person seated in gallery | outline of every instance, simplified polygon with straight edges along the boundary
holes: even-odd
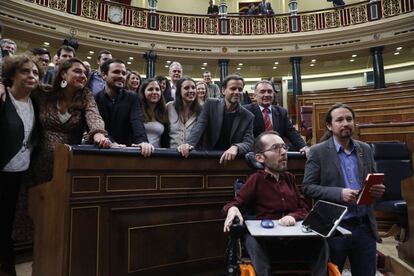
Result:
[[[255,139],[254,150],[256,160],[264,165],[264,169],[253,173],[242,187],[234,199],[223,207],[223,212],[227,215],[224,224],[224,232],[228,232],[236,217],[243,223],[243,216],[240,210],[245,210],[248,206],[253,209],[256,219],[261,220],[265,219],[278,220],[276,227],[287,227],[294,226],[296,222],[305,218],[309,210],[304,198],[297,188],[293,174],[287,172],[287,157],[288,147],[276,131],[265,131]],[[272,237],[255,237],[246,232],[243,238],[249,255],[257,275],[266,276],[272,275],[271,259],[279,260],[284,258],[305,259],[310,265],[312,275],[327,275],[328,247],[324,238],[318,236],[304,239],[283,239]]]

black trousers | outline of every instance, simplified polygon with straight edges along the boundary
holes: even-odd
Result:
[[[249,255],[257,275],[260,276],[272,276],[271,260],[288,260],[297,259],[306,261],[309,263],[311,270],[311,275],[316,276],[327,276],[327,264],[329,256],[329,248],[325,239],[321,237],[293,238],[283,239],[272,237],[254,237],[246,233],[244,237],[246,249]]]
[[[15,214],[19,191],[23,176],[25,172],[1,172],[0,173],[0,263],[2,271],[9,272],[14,267],[15,259],[13,249],[12,233]]]

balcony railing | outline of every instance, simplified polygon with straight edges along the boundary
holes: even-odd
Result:
[[[146,9],[122,5],[108,1],[90,0],[25,0],[49,8],[95,20],[137,28],[166,32],[211,35],[266,35],[299,32],[317,31],[327,29],[337,28],[366,23],[411,12],[413,12],[414,0],[394,0],[368,1],[336,8],[298,13],[297,15],[283,14],[271,16],[260,16],[228,15],[225,19],[217,16],[183,14],[164,12],[151,12]],[[119,7],[121,17],[119,23],[114,23],[109,16],[109,11],[113,5]]]

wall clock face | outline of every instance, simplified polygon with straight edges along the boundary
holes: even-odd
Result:
[[[116,23],[120,23],[122,20],[122,8],[118,6],[110,6],[108,12],[108,17],[111,22]]]

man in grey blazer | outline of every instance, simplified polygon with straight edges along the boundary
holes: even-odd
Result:
[[[305,173],[303,183],[304,195],[317,200],[321,199],[345,205],[349,208],[340,225],[353,233],[351,237],[332,237],[328,239],[331,259],[342,271],[346,258],[350,260],[352,276],[365,276],[375,275],[376,269],[376,240],[378,239],[376,223],[372,205],[356,205],[359,190],[367,174],[375,171],[375,166],[371,149],[366,143],[352,139],[355,114],[350,106],[343,104],[335,104],[327,112],[325,120],[328,131],[326,135],[327,140],[311,147],[305,167]],[[381,197],[386,187],[382,184],[372,186],[369,192],[372,197],[377,198]]]
[[[195,147],[208,150],[223,150],[224,152],[220,159],[220,163],[231,160],[234,160],[237,155],[242,155],[252,150],[253,140],[253,122],[254,116],[244,108],[240,104],[244,86],[244,79],[238,75],[229,75],[223,81],[222,87],[224,98],[222,99],[209,98],[204,105],[203,109],[186,142],[178,147],[178,151],[185,157],[189,156],[189,151]]]

